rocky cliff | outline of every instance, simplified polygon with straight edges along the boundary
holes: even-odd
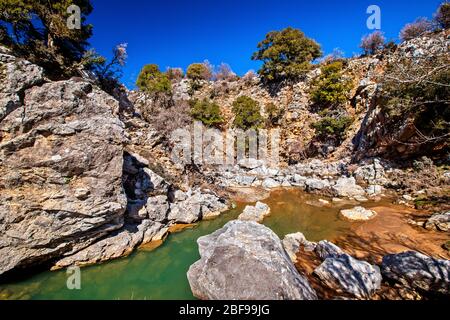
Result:
[[[139,155],[131,152],[139,145],[145,150],[147,140],[139,141],[129,128],[139,127],[139,122],[133,126],[121,115],[119,101],[99,89],[94,83],[80,78],[56,82],[46,80],[42,69],[28,62],[14,57],[3,48],[0,57],[1,85],[0,96],[0,274],[42,264],[56,264],[57,268],[75,264],[84,265],[101,262],[128,254],[140,244],[164,238],[170,225],[176,223],[193,223],[205,217],[218,214],[227,208],[226,202],[211,194],[206,194],[197,190],[184,193],[152,171],[149,166],[158,163],[149,161],[150,154]],[[145,129],[144,124],[141,129],[141,137]]]

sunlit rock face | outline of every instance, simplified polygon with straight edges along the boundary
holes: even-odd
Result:
[[[2,88],[4,83],[10,92],[0,92],[0,101],[13,100],[19,104],[12,108],[6,107],[0,119],[0,274],[18,268],[22,268],[45,262],[50,259],[78,251],[103,236],[122,227],[126,204],[126,198],[122,185],[123,147],[125,137],[123,124],[114,114],[118,107],[116,100],[87,82],[77,79],[42,84],[41,69],[26,62],[11,60],[0,59],[1,67],[13,72],[6,79],[2,78]]]

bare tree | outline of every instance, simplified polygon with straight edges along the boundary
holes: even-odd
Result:
[[[422,36],[428,32],[432,31],[433,27],[433,26],[432,22],[425,18],[420,18],[415,21],[415,22],[405,25],[403,29],[401,31],[399,36],[402,41],[406,41]]]
[[[216,69],[217,69],[214,74],[214,79],[220,81],[225,80],[232,81],[237,79],[237,75],[234,73],[229,65],[225,63],[221,63]]]
[[[399,138],[395,137],[400,135],[393,135],[393,141],[407,145],[426,145],[441,149],[448,147],[450,134],[450,58],[446,50],[445,41],[442,45],[443,51],[429,55],[406,56],[402,55],[392,60],[381,80],[382,88],[383,108],[393,121],[392,129],[397,128],[401,131],[407,127],[412,128],[412,133]]]
[[[378,31],[376,31],[371,34],[367,35],[362,38],[360,46],[364,51],[365,54],[374,54],[378,52],[378,51],[382,49],[386,41],[386,40],[382,32]]]

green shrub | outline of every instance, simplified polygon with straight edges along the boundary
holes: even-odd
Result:
[[[256,129],[260,127],[263,122],[263,117],[261,116],[259,103],[249,97],[245,96],[241,96],[234,101],[233,105],[232,110],[235,116],[235,119],[233,125],[237,128],[245,130],[250,129]]]
[[[275,31],[268,33],[263,41],[258,44],[258,51],[254,53],[252,59],[263,61],[263,66],[258,72],[264,82],[276,82],[286,80],[295,80],[306,74],[309,70],[311,66],[311,61],[322,56],[320,45],[313,40],[306,37],[300,30],[289,27],[281,31]]]
[[[187,75],[187,78],[195,81],[206,80],[210,80],[212,76],[212,72],[210,67],[209,67],[208,63],[196,63],[192,64],[188,67],[186,75]]]
[[[153,95],[168,94],[172,93],[172,86],[170,81],[166,74],[162,73],[159,69],[158,65],[154,64],[151,64],[144,66],[139,75],[136,84],[139,89],[145,92]]]
[[[274,103],[270,103],[265,106],[265,111],[267,115],[268,123],[270,125],[274,125],[279,124],[279,123],[282,118],[284,114],[284,110],[280,108],[278,108]]]
[[[336,61],[321,67],[322,74],[314,82],[312,86],[311,99],[315,104],[326,107],[337,106],[344,104],[347,100],[347,96],[351,88],[351,81],[342,79],[342,75],[343,65],[342,61]]]
[[[191,108],[191,115],[193,119],[200,121],[205,125],[209,127],[220,127],[223,122],[223,119],[221,113],[220,106],[205,99],[203,100],[193,100],[190,102]]]
[[[316,129],[317,135],[323,138],[334,138],[338,140],[344,140],[347,130],[352,123],[352,118],[345,116],[338,118],[330,117],[326,117],[312,125],[313,128]]]

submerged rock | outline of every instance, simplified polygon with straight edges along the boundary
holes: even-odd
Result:
[[[271,210],[269,206],[261,202],[257,202],[255,206],[247,206],[244,210],[242,214],[238,217],[239,220],[248,221],[254,221],[260,223],[264,220],[265,217],[269,215]]]
[[[268,228],[255,222],[247,222],[236,220],[228,223],[221,229],[212,234],[198,239],[199,249],[201,259],[191,266],[188,272],[188,279],[194,296],[201,299],[216,300],[312,300],[317,299],[317,295],[310,285],[306,278],[298,273],[284,249],[279,238]]]
[[[341,211],[340,214],[345,218],[352,221],[367,221],[372,219],[376,217],[377,215],[376,211],[366,209],[362,207],[354,207],[356,208]]]
[[[383,277],[398,282],[407,287],[428,293],[450,295],[450,260],[438,260],[427,256],[418,252],[412,251],[408,251],[398,254],[387,255],[383,258],[381,270],[382,270]]]

